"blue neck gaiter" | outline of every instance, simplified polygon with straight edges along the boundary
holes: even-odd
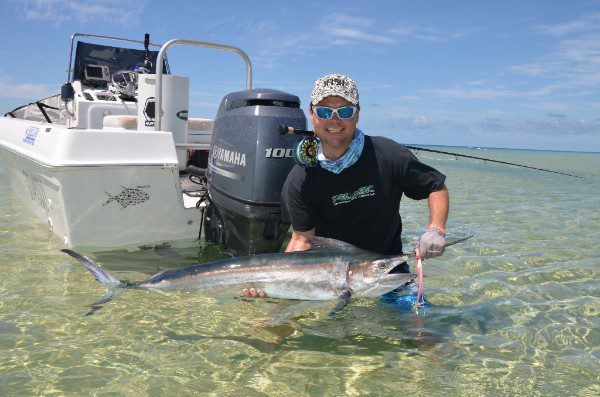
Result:
[[[321,145],[318,146],[317,159],[321,167],[333,173],[338,174],[355,163],[359,158],[362,153],[365,139],[364,135],[360,129],[356,128],[355,131],[355,135],[353,140],[344,154],[340,157],[338,159],[332,160],[327,159],[323,153]]]

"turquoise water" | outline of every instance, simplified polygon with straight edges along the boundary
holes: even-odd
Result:
[[[221,300],[192,293],[161,294],[149,291],[126,291],[88,318],[86,305],[100,298],[106,292],[82,266],[59,251],[63,247],[47,228],[14,198],[5,171],[0,167],[0,391],[2,395],[195,395],[199,394],[314,395],[600,395],[600,260],[600,154],[503,150],[452,150],[581,175],[582,179],[438,155],[421,153],[421,159],[444,172],[451,195],[451,213],[448,225],[449,239],[476,232],[474,239],[448,249],[442,258],[425,262],[425,289],[430,305],[419,312],[398,312],[380,300],[357,300],[332,319],[325,314],[331,305],[270,301]],[[160,267],[180,267],[227,256],[219,246],[191,242],[186,248],[131,252],[122,250],[89,255],[122,279],[140,280]],[[406,244],[412,245],[427,221],[427,203],[406,200],[402,204]]]

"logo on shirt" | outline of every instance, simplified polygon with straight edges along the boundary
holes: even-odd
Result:
[[[333,205],[344,204],[352,201],[356,199],[373,196],[375,195],[374,185],[370,185],[359,188],[355,192],[351,193],[344,193],[332,196]]]

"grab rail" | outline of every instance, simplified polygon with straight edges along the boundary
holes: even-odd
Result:
[[[250,60],[246,53],[239,48],[231,46],[214,43],[185,39],[173,39],[164,44],[161,48],[157,56],[156,77],[155,119],[155,130],[160,131],[161,125],[162,86],[163,62],[167,49],[172,46],[177,44],[181,44],[219,49],[231,51],[237,53],[244,59],[245,63],[247,76],[246,81],[246,89],[249,90],[252,88],[252,69]]]
[[[72,60],[73,46],[75,37],[86,37],[93,38],[110,40],[126,42],[144,44],[144,41],[140,41],[136,40],[120,38],[108,36],[96,35],[86,34],[80,33],[76,33],[71,36],[69,56],[69,61],[67,69],[67,82],[70,82],[72,69],[71,64],[72,64]],[[161,47],[161,44],[157,43],[148,43],[153,46]],[[162,63],[161,66],[162,69]]]

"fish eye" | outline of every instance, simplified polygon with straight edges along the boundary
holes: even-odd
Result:
[[[378,265],[380,267],[378,268],[385,269],[387,267],[387,263],[384,261],[380,261]]]

